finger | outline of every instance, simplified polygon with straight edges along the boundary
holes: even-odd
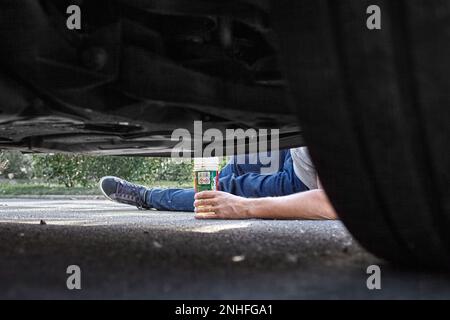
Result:
[[[196,200],[194,201],[194,205],[195,207],[206,206],[213,206],[217,204],[217,200],[213,198],[209,199]]]
[[[195,194],[195,199],[204,199],[213,198],[221,194],[220,193],[219,191],[203,191]]]
[[[219,216],[215,215],[217,214],[211,213],[199,213],[201,214],[196,214],[195,217],[197,219],[219,219]]]
[[[195,210],[196,213],[212,213],[214,214],[215,212],[214,207],[208,206],[209,207],[205,206],[201,206],[203,207],[196,207]]]

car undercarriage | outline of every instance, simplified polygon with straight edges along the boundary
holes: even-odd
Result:
[[[296,116],[289,108],[286,93],[286,83],[281,75],[276,47],[276,37],[268,21],[267,4],[261,1],[200,1],[194,6],[191,1],[98,1],[83,4],[81,30],[69,30],[66,26],[66,9],[71,1],[37,1],[8,1],[0,6],[0,40],[3,45],[0,78],[0,148],[20,150],[24,152],[76,152],[96,154],[168,155],[177,141],[171,141],[171,133],[178,128],[193,129],[193,120],[202,121],[204,128],[216,128],[223,131],[227,128],[280,128],[280,141],[282,148],[303,144]],[[12,15],[17,17],[13,20],[7,19]]]

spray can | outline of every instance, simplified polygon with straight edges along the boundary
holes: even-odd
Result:
[[[194,184],[195,192],[208,191],[212,190],[213,191],[218,190],[218,183],[219,171],[218,173],[219,165],[219,159],[216,157],[212,157],[208,158],[194,158]]]

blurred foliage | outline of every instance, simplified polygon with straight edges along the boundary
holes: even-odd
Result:
[[[29,155],[24,155],[20,152],[14,151],[10,151],[6,152],[0,152],[0,174],[10,179],[27,179],[33,177],[33,170],[32,157]]]
[[[89,186],[97,183],[100,178],[108,175],[117,176],[130,181],[150,184],[159,180],[165,180],[176,181],[182,183],[191,180],[192,165],[189,163],[175,164],[171,159],[163,158],[146,158],[142,157],[98,156],[55,154],[57,155],[37,155],[33,156],[34,170],[37,177],[41,177],[48,181],[62,184],[67,187],[84,186]]]
[[[5,159],[3,159],[3,153],[0,153],[0,175],[3,174],[4,170],[8,167],[8,161]]]

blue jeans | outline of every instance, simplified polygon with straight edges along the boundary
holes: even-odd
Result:
[[[308,189],[295,174],[289,149],[279,151],[279,165],[278,169],[275,173],[266,175],[259,172],[263,166],[258,158],[257,164],[249,164],[249,156],[235,156],[221,171],[219,177],[219,190],[243,197],[257,197],[280,196],[296,193],[308,190]],[[148,189],[146,200],[147,204],[158,210],[177,211],[194,211],[193,205],[195,192],[194,189],[156,189]]]

